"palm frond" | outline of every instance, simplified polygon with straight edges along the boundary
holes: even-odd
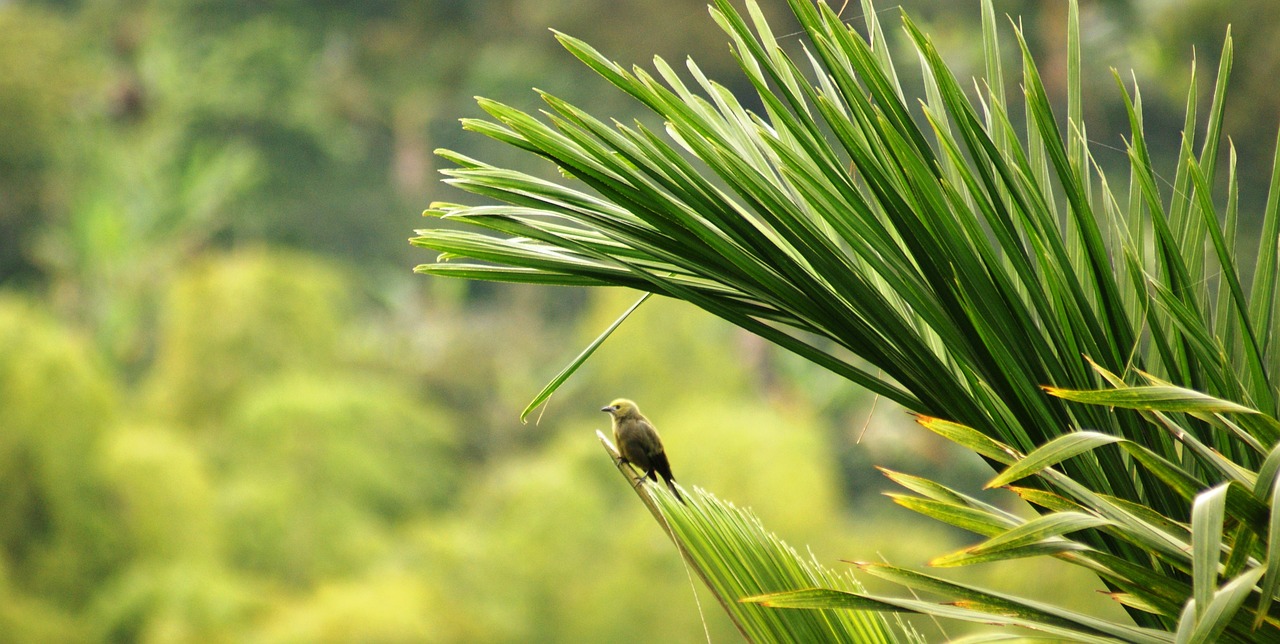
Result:
[[[811,558],[805,558],[765,528],[750,511],[730,504],[701,489],[682,490],[683,503],[661,486],[646,484],[629,465],[622,463],[617,449],[603,433],[596,434],[620,472],[677,547],[686,564],[706,584],[747,641],[760,642],[789,641],[883,643],[904,641],[924,642],[917,633],[901,620],[893,627],[881,613],[870,611],[823,610],[817,611],[774,611],[753,603],[740,602],[742,598],[795,588],[822,587],[861,593],[862,587],[851,574],[833,571]]]
[[[996,488],[1031,476],[1060,492],[1052,493],[1030,488],[1014,488],[1021,496],[1042,509],[1042,515],[1026,520],[979,504],[959,493],[922,479],[891,478],[920,495],[893,495],[898,504],[940,521],[963,527],[986,539],[978,544],[933,560],[932,566],[970,565],[1033,556],[1050,556],[1084,567],[1100,576],[1114,591],[1115,598],[1168,632],[1155,641],[1146,629],[1130,632],[1073,617],[1074,627],[1126,641],[1254,642],[1280,637],[1280,613],[1273,605],[1278,570],[1273,551],[1278,526],[1271,509],[1279,491],[1280,447],[1266,455],[1264,469],[1256,471],[1224,459],[1218,462],[1231,472],[1226,481],[1207,488],[1196,479],[1199,468],[1176,465],[1125,439],[1092,432],[1069,433],[1023,456],[1001,446],[1002,453],[1013,455],[1008,466],[987,485]],[[1149,424],[1190,444],[1196,440],[1189,425],[1197,416],[1219,427],[1237,422],[1241,416],[1262,416],[1266,426],[1276,421],[1242,405],[1183,390],[1174,398],[1167,387],[1121,385],[1117,388],[1091,391],[1053,391],[1055,396],[1100,405],[1120,405],[1142,412]],[[1104,450],[1122,450],[1161,481],[1171,495],[1189,498],[1189,516],[1165,516],[1151,508],[1091,490],[1070,479],[1059,468],[1065,460]],[[1079,538],[1090,529],[1146,553],[1146,561],[1120,559]],[[791,606],[802,600],[806,605],[830,607],[846,600],[827,594],[827,604],[813,600],[813,595],[793,592],[759,598],[766,605]],[[956,587],[946,593],[953,601],[974,602],[973,612],[1005,614],[1010,609],[995,602],[973,600],[974,589]],[[917,573],[891,568],[866,571],[890,577],[913,589],[939,589],[938,582],[925,580]],[[939,616],[954,612],[948,604],[912,603],[912,611]],[[949,427],[943,436],[963,435]],[[955,521],[958,512],[969,518],[964,522]]]
[[[1036,523],[1008,518],[970,497],[896,474],[922,497],[898,496],[897,501],[997,541],[941,561],[950,565],[1011,556],[1049,555],[1081,563],[1103,578],[1139,626],[1128,630],[967,590],[969,604],[942,610],[958,618],[1002,612],[1093,638],[1168,642],[1151,629],[1165,629],[1180,641],[1239,641],[1277,625],[1270,611],[1278,568],[1271,522],[1280,435],[1280,340],[1276,328],[1280,253],[1280,145],[1252,278],[1241,269],[1234,153],[1228,149],[1225,208],[1214,195],[1233,42],[1227,33],[1209,111],[1202,121],[1191,85],[1173,189],[1165,192],[1147,144],[1140,91],[1116,78],[1129,120],[1127,192],[1094,158],[1082,116],[1079,11],[1069,2],[1067,118],[1057,115],[1023,35],[1015,22],[1025,127],[1011,121],[997,19],[989,0],[982,5],[985,83],[968,93],[924,33],[904,14],[903,33],[923,69],[924,97],[908,97],[871,0],[863,0],[867,39],[823,3],[787,0],[806,36],[798,51],[782,47],[752,0],[741,14],[726,0],[715,0],[712,15],[724,31],[761,108],[756,112],[690,62],[684,75],[658,58],[654,72],[624,68],[579,39],[556,35],[571,54],[661,119],[663,133],[641,124],[609,124],[552,95],[541,118],[489,100],[480,101],[491,120],[467,120],[465,128],[549,160],[563,177],[554,182],[445,151],[447,182],[500,205],[433,204],[427,214],[464,224],[463,229],[428,228],[412,242],[441,254],[418,271],[445,276],[564,285],[618,285],[688,301],[909,408],[928,427],[977,452],[1004,472],[995,485],[1027,479],[1018,492],[1045,515]],[[863,597],[853,603],[905,610],[906,603]],[[832,597],[812,592],[791,603]]]

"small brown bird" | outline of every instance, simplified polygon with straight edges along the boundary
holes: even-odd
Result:
[[[600,410],[611,415],[614,440],[621,455],[622,462],[629,463],[643,471],[643,476],[657,482],[656,474],[661,475],[671,491],[680,502],[685,502],[676,487],[667,456],[656,428],[642,415],[633,401],[626,399],[617,399]]]

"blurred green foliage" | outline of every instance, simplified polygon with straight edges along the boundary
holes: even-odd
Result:
[[[901,562],[949,549],[959,536],[917,522],[877,496],[888,487],[870,465],[925,464],[952,485],[977,485],[985,467],[925,438],[901,413],[812,368],[681,304],[652,300],[553,398],[538,425],[520,426],[516,417],[533,392],[636,298],[632,293],[458,285],[414,278],[408,238],[428,200],[451,198],[434,177],[433,147],[467,150],[506,166],[523,163],[460,133],[455,118],[476,113],[472,94],[530,106],[533,85],[626,121],[637,108],[592,80],[555,45],[547,26],[581,36],[627,63],[692,55],[712,78],[741,83],[703,0],[567,0],[311,2],[27,1],[0,3],[0,537],[0,640],[28,642],[625,641],[703,641],[703,619],[715,642],[736,638],[729,623],[692,582],[668,542],[632,500],[593,437],[609,424],[598,406],[622,394],[636,399],[662,430],[678,479],[754,508],[767,525],[828,563],[886,553]],[[1227,3],[1127,1],[1085,3],[1087,26],[1102,62],[1094,111],[1114,109],[1107,64],[1164,72],[1163,60],[1184,60],[1188,42],[1219,43]],[[973,7],[915,0],[903,3],[929,24],[950,57],[971,56]],[[1272,100],[1271,66],[1263,52],[1242,62],[1236,112],[1271,138]],[[1007,2],[997,9],[1025,15],[1046,51],[1057,28],[1051,3]],[[1182,96],[1147,96],[1149,123],[1180,112]],[[1034,588],[1048,572],[1025,566],[992,573]],[[768,7],[775,25],[788,25],[782,2]],[[1273,20],[1235,21],[1259,32]]]
[[[91,81],[91,62],[75,54],[73,29],[65,21],[41,11],[16,7],[0,8],[0,84],[0,157],[0,250],[0,279],[30,278],[34,271],[33,263],[25,250],[33,242],[32,235],[56,209],[54,192],[67,145],[63,132],[69,126],[75,112],[74,101],[80,98]]]
[[[336,306],[345,290],[335,270],[310,258],[251,254],[198,260],[169,286],[160,322],[153,372],[148,384],[156,405],[178,420],[195,425],[215,424],[236,399],[262,385],[264,380],[285,374],[322,371],[335,364],[340,314]]]

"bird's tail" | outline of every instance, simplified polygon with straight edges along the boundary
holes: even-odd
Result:
[[[677,487],[675,483],[674,479],[667,479],[666,483],[669,489],[680,503],[686,504],[684,499]]]

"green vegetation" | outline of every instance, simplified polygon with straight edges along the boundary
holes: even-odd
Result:
[[[904,15],[904,29],[923,71],[923,92],[909,99],[871,1],[863,2],[866,38],[824,5],[789,1],[808,39],[802,54],[789,55],[753,1],[743,15],[719,0],[712,14],[727,34],[763,109],[755,113],[689,61],[692,87],[660,57],[653,73],[622,68],[579,39],[561,35],[561,43],[591,69],[659,116],[666,138],[640,123],[609,125],[547,92],[545,119],[481,98],[492,120],[465,120],[466,128],[551,161],[565,178],[554,182],[445,151],[452,185],[506,205],[435,204],[430,213],[466,228],[422,230],[414,242],[441,254],[420,272],[453,277],[561,285],[621,285],[685,300],[921,415],[921,423],[1004,470],[986,488],[1027,481],[1017,492],[1041,513],[1028,520],[923,477],[889,474],[915,495],[896,497],[907,508],[989,539],[933,562],[938,567],[1052,556],[1094,572],[1128,613],[1129,620],[1101,619],[1056,605],[947,580],[890,564],[863,565],[861,569],[916,591],[941,594],[943,603],[830,588],[810,576],[779,579],[783,592],[713,584],[726,607],[743,600],[783,608],[904,611],[979,623],[1027,627],[1048,637],[1101,642],[1247,642],[1280,638],[1280,616],[1272,603],[1280,580],[1280,521],[1271,516],[1279,492],[1280,340],[1275,322],[1280,305],[1280,146],[1258,243],[1238,251],[1239,201],[1235,148],[1227,146],[1225,207],[1212,196],[1234,43],[1226,38],[1207,118],[1198,118],[1197,88],[1192,84],[1171,195],[1162,191],[1150,156],[1138,90],[1120,87],[1129,117],[1127,191],[1093,158],[1083,114],[1079,6],[1069,2],[1066,121],[1059,122],[1023,33],[1015,25],[1024,95],[1020,105],[1009,103],[993,5],[983,2],[984,79],[972,101],[925,33]],[[698,526],[671,534],[706,579],[761,579],[776,569],[764,538],[748,549],[720,538],[743,520],[666,506],[658,523]],[[799,613],[783,628],[804,640],[812,614]],[[1241,276],[1246,261],[1254,267],[1252,281]],[[1025,113],[1021,129],[1009,116]]]
[[[680,481],[731,500],[801,552],[805,563],[845,583],[845,558],[917,565],[973,545],[979,536],[914,515],[882,497],[896,486],[873,467],[926,475],[1025,521],[1036,515],[1010,492],[976,493],[993,475],[991,464],[918,428],[900,407],[680,301],[650,297],[523,426],[519,413],[539,389],[639,297],[632,289],[541,288],[420,278],[408,270],[423,257],[404,240],[414,227],[457,227],[418,216],[429,200],[460,201],[465,193],[436,181],[438,146],[551,181],[579,182],[519,150],[459,131],[457,117],[480,115],[471,96],[488,95],[527,111],[539,105],[529,86],[663,135],[662,121],[559,48],[549,26],[626,60],[692,58],[755,113],[766,114],[702,0],[460,2],[456,0],[256,3],[233,0],[104,2],[18,0],[0,4],[0,317],[0,638],[26,642],[411,641],[662,641],[734,641],[738,632],[610,467],[593,434],[609,425],[598,407],[619,395],[635,398],[659,426]],[[1223,132],[1237,132],[1239,242],[1257,236],[1271,152],[1267,104],[1274,89],[1262,21],[1253,2],[1098,0],[1085,7],[1080,73],[1096,163],[1128,168],[1122,147],[1129,117],[1107,66],[1137,67],[1156,183],[1183,167],[1176,139],[1186,101],[1185,62],[1196,41],[1201,71],[1214,69],[1225,23],[1235,22],[1240,55]],[[1094,574],[1044,557],[937,571],[965,584],[1056,601],[1100,619],[1125,619]],[[979,15],[964,3],[903,0],[960,79],[983,73]],[[1066,4],[1006,0],[993,11],[1021,16],[1055,110],[1066,104]],[[784,2],[760,7],[795,60],[804,37]],[[922,87],[909,39],[889,39],[905,90]],[[872,575],[858,573],[868,593],[898,592]],[[943,637],[931,621],[911,619],[927,642]],[[851,2],[841,17],[862,30],[864,9]],[[875,377],[876,368],[826,344],[839,358]],[[1202,120],[1213,94],[1202,85],[1196,100]],[[875,15],[890,26],[900,10],[885,6]],[[1241,498],[1234,486],[1225,495],[1230,517]],[[1096,448],[1127,460],[1124,443]],[[1019,63],[1006,42],[1005,69]],[[947,623],[948,637],[973,632]]]

